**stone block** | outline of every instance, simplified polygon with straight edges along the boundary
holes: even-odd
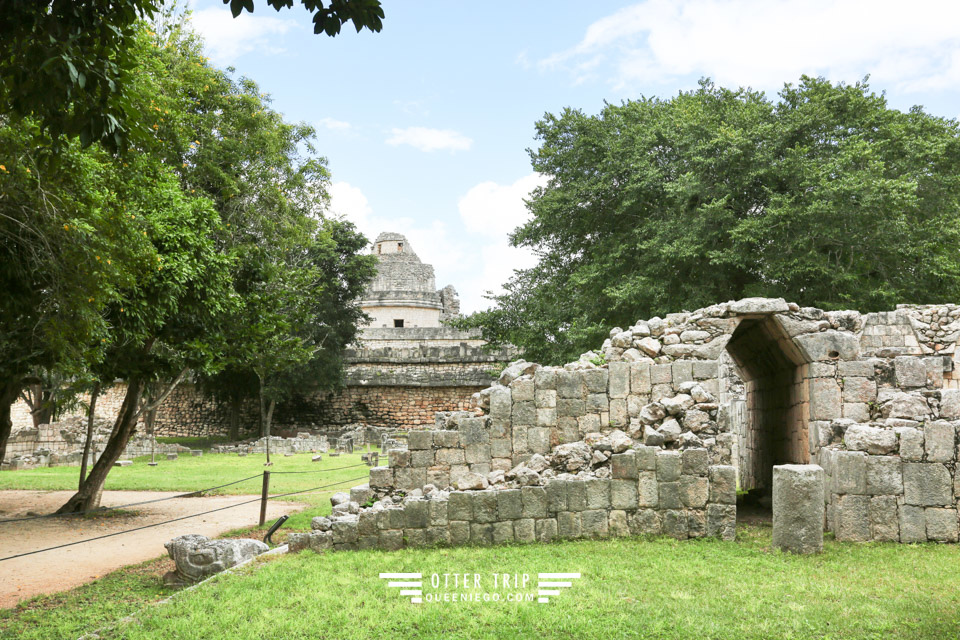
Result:
[[[472,503],[471,501],[470,492],[450,492],[448,500],[448,508],[447,506],[448,518],[451,522],[460,520],[469,521],[473,519]]]
[[[448,522],[448,500],[431,500],[428,502],[429,506],[429,524],[432,526],[445,526]]]
[[[609,406],[609,422],[611,427],[620,428],[626,427],[629,422],[627,399],[611,399]]]
[[[493,525],[489,523],[472,523],[470,526],[470,543],[475,545],[486,546],[493,544]]]
[[[843,377],[843,383],[842,398],[844,403],[868,403],[876,401],[877,397],[877,386],[875,381],[869,378],[857,377]]]
[[[610,484],[610,497],[611,505],[614,509],[627,510],[633,510],[637,508],[638,504],[638,487],[637,480],[633,479],[613,479]],[[707,481],[703,478],[705,485]],[[707,493],[705,488],[704,493]]]
[[[646,362],[632,362],[630,365],[630,379],[631,392],[634,394],[649,394],[652,388],[651,375],[651,365]]]
[[[842,406],[842,414],[844,419],[848,419],[857,422],[868,422],[871,418],[870,405],[866,403],[858,403],[844,402]]]
[[[636,455],[638,471],[656,471],[657,467],[657,452],[660,451],[660,447],[649,446],[645,445],[640,445],[636,447]]]
[[[803,465],[789,464],[773,466],[773,546],[782,550],[801,554],[820,553],[823,547],[824,495],[824,473],[822,468],[817,465]]]
[[[512,393],[512,399],[514,403],[521,402],[534,401],[534,391],[535,387],[533,378],[520,377],[512,381],[509,386]]]
[[[429,467],[434,465],[435,460],[434,451],[431,449],[426,449],[422,450],[415,450],[411,451],[411,467]]]
[[[919,543],[926,542],[926,528],[925,509],[921,507],[903,504],[899,506],[899,516],[900,542],[905,543]]]
[[[407,437],[408,449],[413,450],[424,450],[433,448],[434,435],[433,431],[425,430],[419,430],[417,431],[409,431]]]
[[[346,518],[333,521],[331,528],[333,535],[333,544],[339,544],[357,543],[358,538],[358,518]]]
[[[609,397],[613,399],[624,399],[630,394],[630,363],[621,361],[615,361],[608,364],[609,378]]]
[[[611,466],[612,478],[617,479],[630,479],[637,480],[638,474],[636,454],[632,449],[624,453],[614,454],[611,457]]]
[[[552,369],[540,368],[534,374],[534,379],[536,390],[556,390],[557,380],[557,371]]]
[[[404,541],[405,547],[410,548],[419,548],[427,546],[427,530],[419,528],[403,529]]]
[[[520,489],[496,490],[497,502],[497,511],[499,520],[510,520],[522,518],[522,514],[523,503]]]
[[[512,456],[513,453],[512,438],[493,438],[490,442],[490,453],[492,458],[507,458]]]
[[[671,482],[679,480],[682,470],[682,461],[680,451],[665,451],[661,450],[656,452],[657,476],[659,481],[664,482]]]
[[[512,450],[514,455],[529,454],[530,452],[527,441],[528,427],[515,425],[512,432]]]
[[[659,484],[657,480],[656,473],[652,471],[639,472],[638,487],[638,507],[643,507],[656,508],[659,504]]]
[[[903,463],[904,502],[909,505],[922,506],[948,506],[953,504],[953,493],[952,480],[949,472],[943,464],[935,463]]]
[[[735,539],[736,535],[736,506],[725,504],[708,504],[706,510],[706,535],[712,537],[719,537],[726,541],[731,541]]]
[[[660,509],[680,509],[683,505],[680,496],[680,482],[659,482],[659,503],[658,505]]]
[[[441,468],[428,468],[426,475],[426,484],[431,484],[437,487],[447,487],[451,485],[449,471]]]
[[[682,540],[688,539],[688,519],[685,511],[675,510],[670,510],[662,512],[662,534]]]
[[[374,488],[389,489],[393,488],[394,484],[394,470],[389,467],[375,467],[370,470],[369,485]]]
[[[532,426],[536,424],[537,418],[537,411],[534,402],[530,401],[528,402],[514,402],[512,412],[512,423],[516,429],[517,426]]]
[[[834,420],[842,417],[841,390],[835,378],[813,378],[809,380],[810,414],[810,420]]]
[[[386,530],[380,531],[378,538],[378,547],[383,550],[390,551],[396,551],[403,548],[403,531],[398,529]]]
[[[954,543],[958,541],[958,516],[956,508],[925,508],[926,535],[928,540],[942,542],[952,542]]]
[[[682,473],[685,475],[706,476],[708,472],[709,462],[709,452],[704,448],[691,448],[682,451]]]
[[[482,523],[490,523],[498,520],[498,502],[497,491],[474,491],[469,493],[473,517],[473,522]]]
[[[491,448],[489,444],[473,444],[465,446],[464,450],[465,463],[469,464],[489,463],[491,459]]]
[[[362,485],[359,485],[350,489],[350,501],[358,504],[362,506],[370,502],[372,503],[372,498],[374,497],[374,493],[369,484]]]
[[[465,450],[460,448],[447,448],[435,450],[435,463],[438,465],[460,465],[465,464]]]
[[[872,536],[870,524],[870,508],[871,498],[868,496],[852,495],[842,495],[838,497],[835,508],[835,534],[838,541],[868,542]]]
[[[389,463],[389,467],[400,468],[410,467],[411,463],[411,453],[409,450],[399,449],[392,449],[388,453]]]
[[[954,425],[944,421],[935,421],[924,424],[924,437],[926,462],[951,462],[955,460],[956,433]]]
[[[867,361],[856,360],[854,361],[841,361],[837,363],[838,370],[838,374],[841,378],[854,377],[865,377],[870,378],[874,377],[874,367],[872,363]]]
[[[558,524],[556,518],[543,518],[535,520],[535,534],[537,542],[547,543],[552,541],[558,537]]]
[[[493,524],[492,536],[494,544],[506,544],[514,541],[514,527],[512,521],[501,521]]]
[[[556,409],[557,403],[557,391],[554,389],[543,389],[538,386],[535,395],[535,404],[538,409]]]
[[[533,542],[536,540],[535,531],[535,521],[531,518],[525,518],[514,521],[514,534],[516,542]]]
[[[573,399],[559,398],[557,401],[557,407],[558,425],[562,418],[578,418],[582,416],[586,413],[586,403],[585,399]]]
[[[433,526],[426,529],[427,545],[449,545],[451,541],[451,535],[448,526]]]
[[[662,526],[661,519],[657,511],[653,509],[642,509],[628,514],[628,524],[631,535],[659,535],[662,530]]]
[[[698,361],[692,361],[692,370],[693,378],[697,380],[705,380],[719,377],[719,364],[715,361]]]
[[[588,394],[593,393],[600,393],[607,394],[609,371],[604,369],[593,369],[591,370],[584,370],[580,372],[584,382]]]
[[[600,538],[607,537],[609,529],[608,509],[593,509],[580,512],[583,536],[590,538]]]
[[[866,494],[866,453],[859,451],[838,451],[834,458],[833,491],[840,494]]]
[[[895,379],[898,387],[903,388],[912,388],[925,386],[927,381],[926,368],[923,362],[920,358],[912,356],[899,356],[894,358],[894,367]]]
[[[467,544],[470,542],[471,532],[470,522],[464,521],[450,521],[448,527],[450,535],[450,543],[455,546],[459,546]]]
[[[880,496],[874,496],[871,500],[869,513],[872,537],[873,541],[880,541],[895,542],[899,541],[899,520],[897,498],[891,495],[884,495]]]
[[[609,411],[609,403],[610,401],[607,395],[603,393],[589,394],[586,403],[586,411],[589,413],[600,413]]]
[[[459,429],[460,446],[465,446],[473,444],[485,444],[489,442],[490,433],[486,426],[486,422],[484,418],[466,418],[460,420]]]
[[[425,528],[430,525],[429,509],[429,505],[428,501],[422,500],[410,500],[404,504],[404,529],[413,528]]]
[[[568,501],[567,497],[568,491],[568,481],[555,479],[549,481],[544,487],[547,497],[547,502],[548,512],[555,513],[568,510]]]
[[[852,333],[830,330],[813,333],[796,336],[793,341],[799,348],[807,361],[812,362],[820,361],[857,360],[860,354],[859,341],[856,335]]]
[[[586,385],[582,376],[577,371],[571,371],[563,370],[557,372],[556,378],[558,397],[558,409],[559,407],[559,398],[570,399],[585,399],[587,391]]]
[[[627,511],[614,509],[609,512],[608,519],[608,531],[610,536],[615,537],[624,537],[630,535],[630,531],[628,521],[628,515]]]
[[[557,411],[555,407],[549,408],[537,408],[536,413],[536,425],[539,427],[552,427],[557,425]]]
[[[847,428],[844,437],[844,443],[850,451],[863,451],[873,454],[886,454],[896,451],[898,447],[896,433],[891,429],[884,429],[861,424],[853,424]]]
[[[960,389],[945,389],[941,390],[940,413],[941,418],[950,419],[956,419],[960,418]]]
[[[573,539],[580,538],[582,534],[581,514],[579,512],[561,511],[557,513],[558,536],[562,538]]]
[[[439,448],[457,448],[460,446],[459,437],[459,431],[453,430],[434,431],[434,445]]]
[[[567,492],[568,510],[578,512],[587,510],[586,486],[585,481],[577,479],[568,481]]]
[[[395,470],[395,487],[402,490],[411,490],[423,487],[426,483],[426,468],[399,468]]]
[[[546,491],[541,487],[521,487],[522,509],[522,514],[524,518],[544,518],[548,515]]]
[[[902,464],[900,458],[893,456],[866,456],[866,493],[870,495],[898,495],[903,493],[902,470]]]
[[[736,505],[736,470],[733,466],[727,465],[714,465],[709,467],[708,474],[710,485],[710,502],[712,503]]]
[[[527,430],[527,446],[530,452],[543,455],[551,452],[550,438],[550,429],[542,427],[535,427]]]
[[[509,420],[512,412],[512,393],[508,387],[498,386],[494,386],[490,394],[490,417],[495,420]]]
[[[585,481],[586,491],[586,509],[610,509],[610,479],[590,478]]]
[[[922,461],[925,452],[924,439],[924,433],[922,430],[910,427],[899,427],[894,430],[898,434],[900,443],[899,452],[901,459],[905,461]]]
[[[691,508],[701,509],[705,507],[708,501],[709,493],[709,484],[706,477],[683,475],[680,480],[679,486],[680,498],[684,506]]]

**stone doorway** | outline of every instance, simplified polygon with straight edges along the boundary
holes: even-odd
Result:
[[[773,466],[788,463],[807,464],[810,460],[808,432],[809,410],[806,376],[808,367],[801,353],[775,320],[768,317],[743,318],[726,346],[745,385],[745,413],[733,426],[737,439],[738,488],[749,493],[739,510],[754,517],[769,509]]]

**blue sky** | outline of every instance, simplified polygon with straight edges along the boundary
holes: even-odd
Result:
[[[569,106],[596,114],[606,101],[614,102],[646,95],[670,96],[693,87],[706,75],[726,86],[748,86],[771,93],[805,73],[853,83],[870,73],[872,89],[886,91],[890,105],[903,110],[920,103],[928,112],[952,118],[960,114],[960,2],[918,0],[903,2],[836,0],[647,0],[643,2],[527,0],[503,3],[411,0],[384,0],[385,19],[382,33],[355,33],[349,25],[336,39],[313,34],[308,13],[299,6],[278,13],[259,0],[256,12],[233,19],[221,0],[192,0],[195,27],[205,36],[213,63],[256,80],[288,120],[309,122],[317,128],[317,150],[329,160],[333,212],[353,220],[370,237],[387,230],[405,233],[422,259],[435,265],[438,288],[451,283],[459,290],[466,313],[487,306],[482,292],[499,288],[515,268],[532,265],[533,256],[508,246],[507,234],[527,217],[522,198],[543,179],[532,173],[526,149],[535,145],[534,123],[545,114]]]

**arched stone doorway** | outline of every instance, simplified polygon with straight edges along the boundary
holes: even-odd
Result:
[[[733,425],[738,437],[737,458],[739,489],[766,494],[772,488],[772,469],[774,465],[793,463],[803,464],[810,463],[808,366],[801,352],[772,316],[743,317],[725,347],[736,364],[745,386],[745,415]]]

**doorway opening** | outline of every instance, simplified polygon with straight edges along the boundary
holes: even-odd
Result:
[[[734,426],[738,442],[736,463],[738,467],[738,520],[741,513],[749,519],[770,512],[773,465],[794,463],[807,464],[810,460],[808,433],[809,416],[806,386],[806,364],[796,347],[774,319],[767,317],[742,319],[726,348],[737,366],[744,383],[746,411],[744,419]]]

